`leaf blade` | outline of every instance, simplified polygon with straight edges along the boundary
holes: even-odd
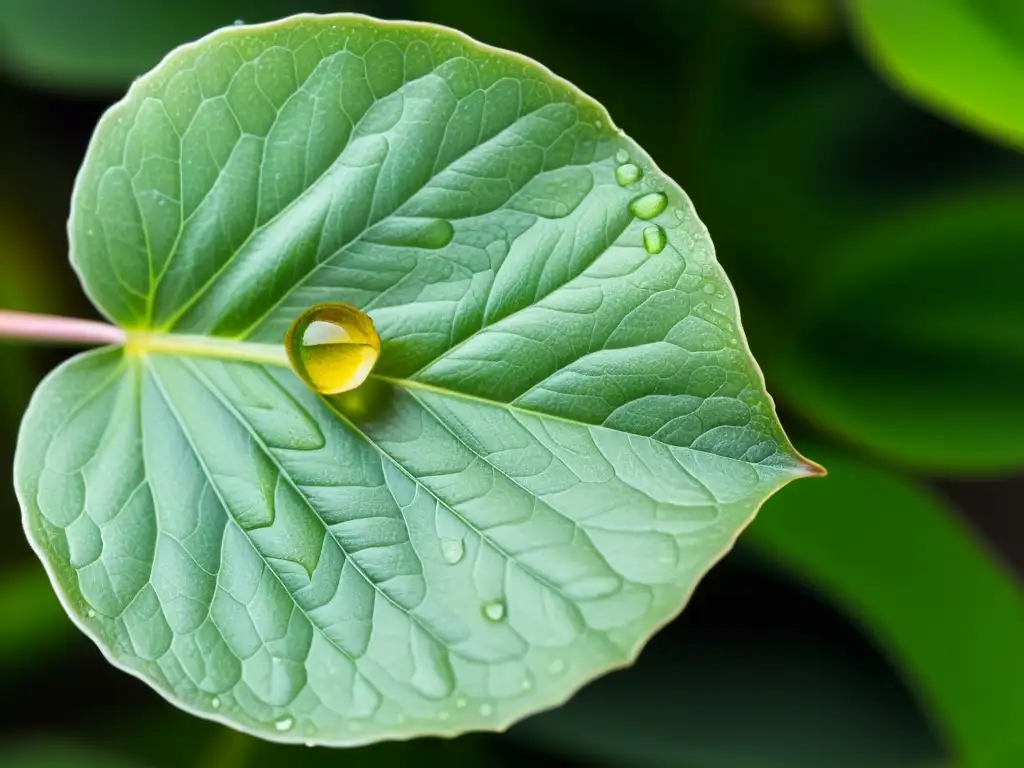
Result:
[[[304,16],[258,27],[225,29],[173,53],[102,119],[79,177],[71,220],[72,260],[97,306],[129,329],[127,347],[77,358],[36,392],[16,463],[26,527],[76,622],[111,658],[190,712],[278,741],[352,745],[383,739],[501,728],[537,709],[554,706],[595,675],[631,661],[649,635],[680,611],[699,578],[727,549],[767,495],[811,470],[783,434],[755,363],[744,346],[734,296],[686,196],[611,121],[601,107],[536,64],[440,28],[346,16]],[[331,399],[315,395],[283,364],[283,331],[312,297],[351,302],[369,312],[384,341],[380,365],[364,387]],[[622,152],[645,169],[645,186],[621,187],[613,174]],[[304,102],[311,77],[336,97],[319,113]],[[648,254],[641,233],[652,225],[666,230],[667,248]],[[340,105],[360,114],[339,134],[323,134]],[[664,196],[635,219],[629,204],[640,195]]]

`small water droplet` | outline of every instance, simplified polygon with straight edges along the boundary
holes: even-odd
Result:
[[[674,208],[673,212],[676,218],[681,222],[685,220],[686,216],[685,212],[680,208]]]
[[[600,120],[596,120],[595,123],[595,127],[600,131],[603,127],[603,122]]]
[[[701,267],[702,276],[709,276],[713,275],[714,269],[710,264],[706,264]]]
[[[450,713],[446,711],[442,711],[437,714],[438,720],[447,721],[450,717]]]
[[[629,159],[629,153],[624,149],[619,149],[615,155],[615,161],[620,164],[626,163]]]
[[[560,675],[566,670],[566,664],[564,660],[559,658],[554,658],[548,666],[548,671],[553,675]]]
[[[615,169],[615,177],[618,184],[624,187],[628,186],[637,182],[642,178],[643,174],[642,170],[637,165],[630,163],[624,163]]]
[[[362,724],[357,721],[353,720],[349,721],[347,727],[350,732],[358,732],[362,730]]]
[[[650,254],[655,254],[659,253],[665,248],[667,240],[665,232],[660,226],[652,225],[645,228],[643,232],[643,244],[646,251]]]
[[[245,24],[244,20],[242,19],[235,19],[233,23],[234,26],[241,26]]]
[[[505,616],[505,604],[501,601],[493,601],[483,605],[483,612],[486,618],[492,621],[497,622],[503,620]]]
[[[305,742],[305,744],[306,748],[311,748],[315,747],[315,744],[313,742],[309,741]]]
[[[488,717],[492,715],[494,711],[494,709],[492,705],[488,703],[480,704],[479,710],[480,716]]]
[[[274,723],[274,728],[279,732],[286,732],[292,729],[295,724],[294,717],[286,716],[276,720]]]
[[[629,208],[633,215],[642,220],[649,220],[654,218],[664,211],[667,206],[667,198],[662,192],[652,192],[643,195],[633,200],[630,204]]]
[[[166,201],[164,199],[160,199],[158,202],[158,206],[164,206]]]
[[[529,678],[524,678],[521,684],[522,691],[530,691],[533,687],[533,681]]]
[[[731,346],[737,346],[738,344],[738,340],[734,337],[732,337],[728,339],[728,344]]]
[[[456,708],[461,709],[465,708],[468,702],[466,698],[460,697],[455,700],[455,704]]]
[[[716,289],[713,283],[707,282],[709,283],[705,283],[702,289],[704,293],[710,295],[715,293]]]
[[[211,699],[211,707],[214,709],[219,709],[221,705],[221,701],[219,697],[216,696]]]
[[[446,538],[441,540],[441,549],[444,560],[448,563],[454,565],[461,561],[464,555],[465,547],[462,539]]]
[[[358,309],[342,303],[319,304],[304,312],[291,326],[285,338],[287,354],[294,370],[311,388],[322,394],[339,394],[355,388],[364,382],[378,359],[381,345],[380,339],[370,318]]]
[[[89,608],[86,613],[87,617],[90,618],[95,618],[97,614],[95,610],[91,608]]]

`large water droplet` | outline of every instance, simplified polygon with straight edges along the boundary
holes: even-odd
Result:
[[[506,610],[504,602],[500,601],[491,601],[483,606],[483,612],[486,618],[492,621],[497,622],[503,620],[505,616]]]
[[[446,562],[454,565],[461,561],[464,555],[465,549],[464,544],[462,539],[445,538],[441,540],[441,547],[442,555]]]
[[[642,178],[643,174],[642,170],[637,165],[630,163],[625,163],[615,168],[615,177],[618,184],[623,187],[628,186],[637,182]]]
[[[294,717],[286,716],[276,720],[274,723],[274,728],[279,732],[286,732],[292,729],[295,724]]]
[[[644,220],[648,220],[652,219],[664,211],[667,206],[667,198],[662,192],[652,192],[643,195],[633,200],[630,204],[629,209],[637,218]]]
[[[650,254],[656,254],[661,252],[665,248],[667,240],[665,232],[660,226],[652,225],[645,228],[643,232],[643,242],[645,250]]]
[[[301,315],[293,324],[286,335],[285,344],[289,359],[297,374],[317,392],[330,395],[339,394],[355,388],[365,381],[379,357],[381,345],[380,339],[370,318],[358,309],[341,303],[315,305]]]

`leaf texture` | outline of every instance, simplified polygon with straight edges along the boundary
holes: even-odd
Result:
[[[348,16],[304,16],[269,25],[226,29],[174,52],[102,119],[77,182],[70,228],[73,262],[99,310],[130,331],[127,346],[81,355],[54,373],[38,390],[22,430],[16,469],[27,529],[76,622],[119,664],[186,709],[274,740],[340,744],[504,727],[528,714],[557,704],[594,676],[630,662],[650,635],[680,611],[699,578],[726,550],[768,494],[813,469],[787,442],[743,338],[732,292],[688,199],[593,101],[534,63],[437,27]],[[367,384],[340,397],[319,397],[283,364],[282,336],[301,311],[324,300],[350,303],[370,314],[383,340],[382,358]],[[614,171],[627,160],[643,169],[642,181],[621,187]],[[643,231],[657,226],[667,245],[652,254]],[[663,194],[659,205],[630,208],[637,197]]]

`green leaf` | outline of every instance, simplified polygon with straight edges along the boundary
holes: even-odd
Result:
[[[38,390],[25,420],[15,465],[28,532],[74,619],[111,659],[187,710],[274,740],[338,744],[505,727],[528,713],[556,705],[594,676],[630,662],[650,635],[680,611],[700,577],[723,554],[766,497],[793,478],[815,472],[787,442],[741,333],[733,294],[688,199],[592,100],[530,60],[483,46],[444,28],[342,15],[227,29],[172,53],[101,120],[78,180],[70,225],[72,260],[97,307],[131,331],[125,348],[86,353],[57,370]],[[329,300],[354,304],[370,314],[384,343],[381,358],[367,385],[337,398],[317,397],[287,366],[282,340],[290,323],[310,305]],[[614,174],[624,156],[644,169],[644,181],[623,189]],[[644,231],[662,226],[667,245],[648,254]]]
[[[828,460],[829,476],[820,482],[801,484],[768,505],[744,539],[814,584],[871,632],[919,693],[922,705],[931,712],[966,765],[986,766],[1019,765],[1024,759],[1024,736],[1018,726],[1024,706],[1024,606],[1018,584],[939,499],[897,475],[822,449],[819,454]]]
[[[984,133],[997,140],[1020,148],[1024,147],[1024,101],[1019,97],[1024,90],[1024,17],[1018,0],[931,0],[925,8],[909,3],[886,0],[852,0],[849,4],[854,30],[882,71],[912,96],[960,122]]]
[[[838,252],[822,258],[816,286],[808,290],[796,311],[796,332],[789,335],[790,346],[771,359],[770,371],[782,397],[822,428],[891,459],[928,470],[966,474],[1006,471],[1024,466],[1024,403],[1019,394],[1024,376],[1024,306],[1018,289],[1024,282],[1024,192],[978,192],[896,211],[884,219],[843,239]]]

